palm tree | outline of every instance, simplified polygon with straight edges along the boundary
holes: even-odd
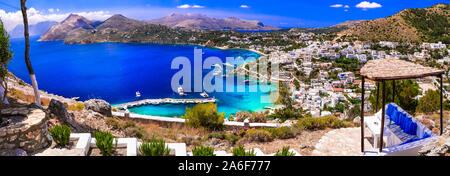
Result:
[[[35,99],[35,103],[39,106],[41,106],[40,100],[40,96],[38,87],[34,71],[31,64],[29,56],[29,31],[28,26],[27,9],[25,5],[26,1],[27,0],[21,0],[21,8],[23,19],[24,25],[25,45],[25,61],[31,78],[32,84],[32,86],[34,90]]]

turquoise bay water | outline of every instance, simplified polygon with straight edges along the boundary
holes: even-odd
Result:
[[[50,42],[38,42],[38,37],[31,37],[30,42],[30,57],[40,89],[48,92],[67,97],[78,97],[82,100],[97,98],[103,99],[113,104],[117,104],[149,98],[201,98],[198,92],[188,93],[188,96],[181,97],[171,89],[171,77],[180,70],[170,69],[172,59],[179,56],[188,57],[193,66],[194,54],[194,48],[202,49],[204,53],[203,60],[211,56],[219,57],[224,62],[227,57],[260,57],[257,53],[245,50],[223,50],[198,46],[186,45],[140,44],[104,43],[83,45],[79,44],[65,45],[62,41]],[[254,92],[249,92],[249,88],[257,85],[239,84],[234,81],[235,92],[209,92],[209,96],[217,98],[218,112],[224,112],[229,115],[240,110],[258,111],[263,110],[265,106],[271,106],[271,103],[262,103],[260,98],[264,95],[266,100],[269,93],[260,91]],[[12,39],[11,43],[14,56],[9,66],[9,70],[27,83],[31,83],[24,60],[24,39]],[[184,114],[186,106],[190,107],[194,105],[168,104],[155,106],[143,106],[129,109],[130,111],[141,114],[164,116],[179,116]],[[138,98],[134,97],[136,91],[140,91],[142,96]],[[245,88],[246,92],[236,92],[238,87]],[[273,86],[264,85],[265,88],[274,89]],[[203,70],[204,75],[212,70]],[[224,78],[224,87],[228,84]]]

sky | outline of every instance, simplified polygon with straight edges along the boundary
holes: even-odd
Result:
[[[370,0],[366,1],[362,0],[69,0],[28,0],[27,5],[29,16],[29,22],[31,25],[44,21],[55,21],[59,22],[66,18],[70,13],[76,13],[85,17],[91,20],[104,20],[115,14],[121,14],[130,18],[141,20],[149,20],[165,16],[171,13],[198,13],[217,18],[234,17],[250,20],[258,20],[267,25],[271,25],[281,27],[324,27],[333,25],[350,20],[367,20],[386,17],[394,14],[406,8],[423,8],[431,6],[437,3],[450,3],[450,0]],[[20,0],[0,0],[0,18],[6,26],[7,30],[11,30],[17,25],[22,23],[22,16],[20,10]]]

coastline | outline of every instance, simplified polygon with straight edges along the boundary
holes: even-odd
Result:
[[[216,53],[220,53],[224,52],[229,53],[233,53],[237,54],[241,53],[243,57],[247,56],[247,54],[253,56],[253,57],[257,57],[261,56],[259,55],[255,52],[249,50],[237,48],[217,47],[204,46],[195,44],[170,44],[148,43],[144,43],[136,42],[137,45],[142,44],[148,44],[165,45],[174,46],[178,45],[183,46],[189,46],[188,49],[195,46],[202,47],[204,50],[209,48],[212,52],[209,54]],[[262,103],[257,102],[253,103],[252,104],[247,110],[247,107],[242,107],[242,105],[236,105],[229,104],[232,106],[228,106],[225,102],[225,104],[223,104],[223,108],[221,108],[223,112],[229,112],[233,114],[238,110],[244,110],[255,111],[255,107],[259,110],[263,110],[263,105],[259,105]],[[75,44],[76,45],[70,44],[66,44],[61,41],[52,42],[38,42],[39,36],[34,36],[36,37],[33,37],[35,42],[38,43],[42,43],[39,45],[35,45],[38,46],[47,46],[47,44],[46,43],[50,44],[48,46],[52,46],[52,47],[56,46],[67,45],[66,49],[70,49],[67,51],[71,51],[72,45],[75,49],[81,47],[86,44]],[[239,99],[238,98],[243,95],[230,96],[228,97],[222,95],[219,95],[219,99],[224,99],[221,101],[226,102],[239,102],[234,100],[233,98]],[[99,43],[91,43],[95,45],[91,47],[96,48],[103,45],[98,46],[94,44],[97,44],[107,43],[115,44],[114,43],[127,45],[130,44],[134,46],[133,43],[113,42],[101,42]],[[248,100],[249,103],[254,102],[252,97],[253,95],[257,96],[256,94],[252,94],[252,96],[246,96],[245,100],[249,99]],[[77,96],[78,94],[72,94],[68,95],[60,92],[57,94],[60,94],[68,97]],[[163,108],[159,110],[170,110],[168,111],[179,109],[178,107],[173,108],[169,107],[170,108]],[[108,99],[104,99],[106,100],[110,103],[115,103],[110,105],[114,106],[118,104],[117,102],[112,101],[108,101]],[[55,92],[55,90],[51,90],[51,88],[47,87],[47,89],[43,89],[51,92]],[[130,100],[127,100],[123,99],[126,101],[120,101],[120,103],[125,103],[130,102]],[[20,39],[16,41],[16,45],[18,43],[24,42]],[[67,104],[76,104],[77,101],[71,101],[71,102]],[[64,89],[64,87],[59,88],[58,86],[55,86],[55,88],[60,89]],[[189,51],[185,51],[185,53],[187,52],[192,53],[192,50],[187,50]],[[64,98],[66,97],[60,99],[65,99],[72,100],[69,98]],[[181,109],[185,110],[185,109],[184,105]],[[157,96],[154,98],[162,98],[158,96]],[[241,107],[239,108],[234,108],[233,110],[233,107]],[[90,97],[87,99],[92,98],[96,98],[94,97]],[[48,49],[49,52],[52,49]],[[221,57],[221,54],[217,55]],[[17,72],[21,74],[21,71]],[[147,98],[152,98],[152,96],[151,96]],[[101,99],[103,99],[100,97],[96,97]],[[86,100],[83,97],[82,100]],[[166,97],[171,97],[169,96],[163,96]],[[265,105],[268,106],[273,106],[271,105]],[[235,50],[233,52],[233,49],[237,49]],[[80,95],[85,95],[83,94],[79,94]],[[86,46],[90,46],[92,45],[88,45]],[[164,51],[168,52],[167,50]],[[220,100],[219,105],[221,102]],[[144,109],[147,110],[149,109]]]
[[[238,49],[250,51],[256,53],[261,56],[267,56],[266,54],[256,50],[252,49],[235,48],[229,48],[228,46],[224,47],[226,46],[211,46],[199,45],[201,46],[214,48],[223,50],[227,50]]]

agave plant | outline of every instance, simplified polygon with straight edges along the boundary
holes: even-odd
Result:
[[[51,129],[50,130],[49,132],[53,139],[59,147],[64,147],[69,144],[70,140],[70,135],[71,131],[70,127],[63,125],[57,125]]]
[[[159,139],[153,138],[152,140],[148,141],[142,141],[144,142],[140,145],[139,150],[142,156],[168,156],[170,152],[170,150],[166,145],[165,141],[163,139]]]
[[[274,156],[295,156],[295,154],[296,153],[292,152],[289,151],[290,147],[288,146],[284,146],[286,147],[283,147],[282,151],[277,151]]]
[[[196,156],[215,156],[214,152],[214,148],[212,147],[205,146],[201,146],[199,147],[194,147],[194,149],[192,151],[193,155]]]
[[[242,146],[238,146],[240,147],[233,148],[232,152],[233,154],[233,156],[256,156],[256,152],[255,154],[254,149],[248,150],[250,151],[245,151],[245,148]]]
[[[117,139],[109,132],[105,132],[99,131],[101,132],[95,132],[94,134],[96,141],[96,145],[99,149],[100,150],[102,155],[106,156],[110,156],[116,152],[117,144]],[[115,141],[115,145],[114,143]]]

